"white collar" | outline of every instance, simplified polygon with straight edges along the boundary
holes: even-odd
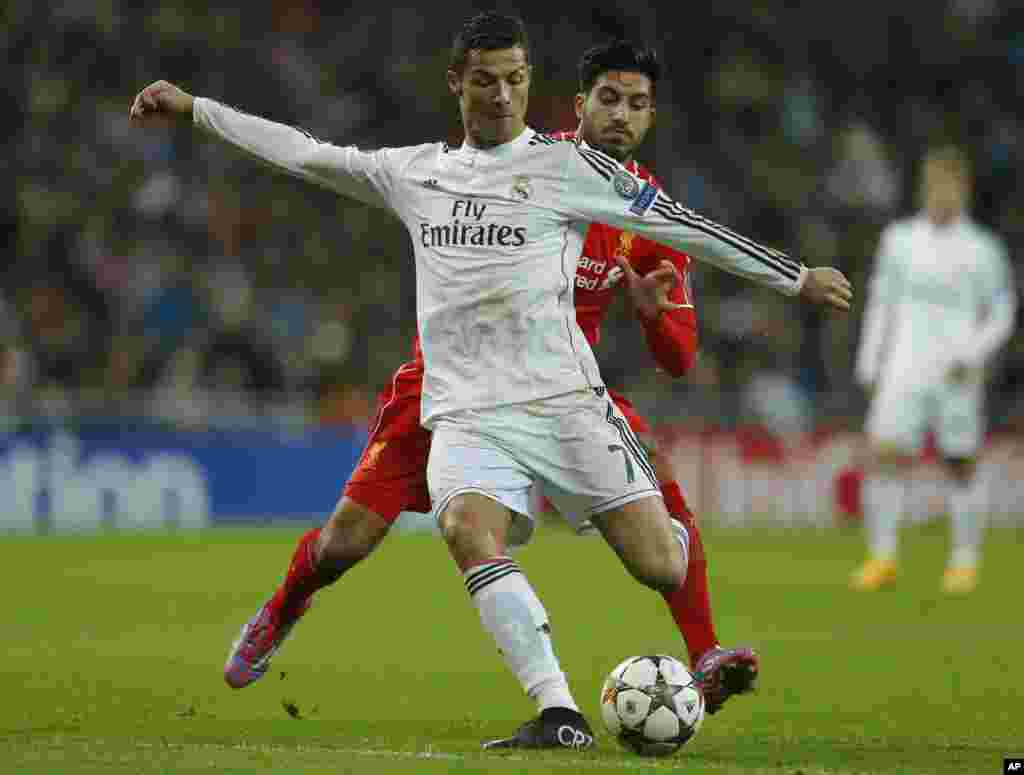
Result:
[[[461,154],[471,156],[482,155],[486,157],[502,158],[514,153],[527,144],[536,132],[528,126],[514,139],[506,143],[486,148],[479,148],[469,145],[466,139],[457,151]]]
[[[961,230],[968,223],[968,217],[966,213],[962,212],[947,224],[941,226],[936,224],[928,217],[927,213],[922,212],[921,217],[924,226],[927,232],[934,235],[948,235],[953,234]]]

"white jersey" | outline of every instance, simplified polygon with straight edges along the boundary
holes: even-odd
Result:
[[[599,151],[553,139],[529,129],[508,144],[486,149],[440,143],[366,151],[324,143],[300,130],[256,117],[207,99],[196,98],[193,111],[195,123],[233,145],[296,176],[396,214],[412,237],[416,264],[417,315],[425,366],[421,419],[428,428],[435,417],[457,411],[526,402],[602,385],[596,361],[576,321],[573,294],[576,266],[589,222],[602,222],[637,233],[786,294],[798,293],[807,271],[800,263],[688,211]]]
[[[924,214],[912,218],[892,223],[882,234],[868,300],[856,368],[856,377],[861,384],[897,382],[909,385],[924,385],[944,380],[951,366],[957,361],[979,370],[1008,339],[1013,329],[1017,295],[1005,247],[997,237],[965,216],[945,227],[936,227]]]

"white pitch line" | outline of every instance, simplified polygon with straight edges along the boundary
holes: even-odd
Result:
[[[498,766],[504,763],[535,765],[539,767],[572,768],[588,768],[631,770],[671,769],[689,765],[706,770],[741,773],[745,775],[779,775],[781,770],[797,769],[806,775],[872,775],[869,770],[829,769],[798,763],[780,768],[749,768],[731,763],[687,761],[685,757],[669,757],[665,759],[643,759],[614,761],[595,758],[536,758],[520,754],[471,752],[458,753],[435,751],[430,747],[421,751],[406,751],[376,748],[342,748],[320,745],[299,744],[293,745],[241,742],[230,744],[209,742],[185,743],[164,740],[160,743],[137,740],[133,743],[136,749],[178,751],[232,751],[281,754],[310,753],[396,760],[425,761],[431,760],[488,764]],[[61,735],[49,740],[50,748],[67,749],[69,744],[77,742],[103,745],[112,742],[103,739]]]
[[[628,770],[671,769],[687,764],[709,770],[731,771],[735,765],[718,762],[687,762],[685,758],[645,759],[614,761],[592,758],[535,758],[518,754],[498,753],[492,754],[456,753],[436,751],[429,747],[422,751],[407,751],[372,748],[341,748],[303,744],[288,746],[276,744],[239,742],[234,744],[210,743],[188,743],[168,742],[161,744],[138,741],[135,747],[151,749],[246,751],[261,753],[291,753],[302,752],[398,760],[428,760],[490,763],[497,766],[505,762],[557,767],[584,767]],[[794,763],[793,768],[809,775],[854,775],[869,771],[821,769]],[[744,775],[777,775],[781,768],[741,768]]]
[[[540,759],[518,754],[499,753],[487,754],[481,750],[480,754],[435,751],[430,748],[420,751],[407,751],[371,748],[364,749],[352,748],[340,748],[302,744],[291,746],[272,744],[238,743],[232,744],[210,743],[190,743],[168,742],[160,744],[138,740],[135,747],[144,749],[245,751],[261,753],[289,753],[302,752],[337,755],[349,755],[369,758],[474,762],[489,762],[499,766],[502,762],[517,763],[530,763],[538,765],[560,767],[595,767],[613,769],[646,769],[652,767],[669,767],[678,766],[678,761],[673,766],[668,759],[661,765],[657,760],[615,761],[585,758],[564,758]],[[719,768],[719,764],[710,764],[714,768]]]

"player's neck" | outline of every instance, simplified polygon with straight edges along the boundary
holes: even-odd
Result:
[[[956,211],[937,213],[927,213],[927,219],[932,228],[939,230],[945,230],[955,226],[962,221],[965,213],[961,210]]]
[[[638,170],[632,154],[629,154],[624,157],[605,146],[589,142],[584,138],[588,145],[596,148],[617,161],[624,167],[635,174]]]
[[[468,131],[465,134],[464,144],[468,147],[477,150],[490,150],[511,144],[521,138],[523,134],[527,129],[526,125],[522,124],[518,130],[514,130],[506,137],[496,140],[483,138]]]

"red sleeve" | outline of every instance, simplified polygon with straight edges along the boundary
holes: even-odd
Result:
[[[661,260],[671,260],[683,275],[683,286],[675,285],[668,296],[673,303],[691,305],[682,309],[661,313],[656,319],[649,319],[639,316],[649,349],[659,366],[674,377],[681,377],[694,366],[698,347],[698,337],[696,317],[688,274],[689,256],[661,246],[656,246],[649,267],[637,268],[645,273],[657,268]]]

